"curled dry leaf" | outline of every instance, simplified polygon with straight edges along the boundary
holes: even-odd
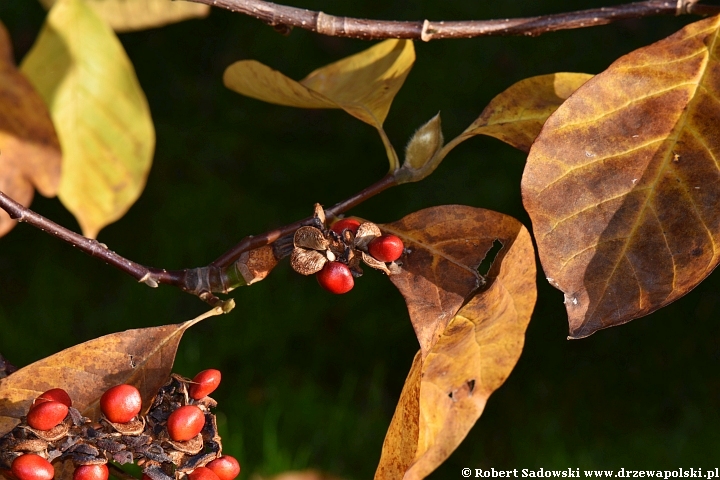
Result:
[[[531,149],[522,182],[523,202],[533,222],[540,258],[549,282],[564,293],[572,338],[579,338],[650,313],[684,295],[706,277],[717,265],[720,258],[720,213],[717,200],[720,196],[720,137],[718,127],[720,115],[720,44],[719,40],[720,17],[714,17],[691,24],[670,37],[621,57],[602,73],[585,84],[551,116]]]
[[[167,0],[86,0],[90,7],[117,32],[123,32],[140,30],[157,27],[194,18],[201,18],[207,16],[210,11],[210,6],[191,2]],[[57,0],[39,0],[48,10]]]
[[[167,382],[179,342],[186,329],[207,317],[223,313],[219,307],[192,320],[180,324],[130,330],[108,335],[80,344],[38,361],[0,380],[0,436],[5,435],[20,422],[20,417],[26,415],[35,397],[52,388],[63,388],[72,398],[74,406],[84,415],[96,420],[100,417],[99,398],[109,388],[120,383],[128,383],[138,388],[142,396],[144,409],[150,408],[150,402],[161,386]]]
[[[58,0],[52,8],[35,43],[21,65],[21,70],[31,81],[49,107],[63,150],[63,172],[58,193],[59,198],[78,220],[84,235],[95,238],[100,229],[122,217],[142,192],[151,165],[155,136],[147,101],[135,75],[133,67],[116,35],[83,0]]]
[[[10,40],[4,26],[0,22],[0,190],[4,193],[25,206],[29,206],[33,197],[35,187],[42,195],[50,197],[56,194],[60,179],[61,167],[60,145],[49,113],[42,99],[29,82],[16,68],[13,61]],[[0,210],[0,236],[4,235],[17,224],[5,211]]]
[[[233,91],[260,100],[281,105],[305,108],[341,108],[351,115],[377,128],[386,149],[392,172],[399,167],[397,156],[382,127],[394,97],[402,86],[415,60],[414,48],[411,41],[391,39],[382,42],[361,52],[315,70],[302,80],[295,81],[257,61],[249,60],[235,62],[226,69],[223,78],[224,84]]]
[[[475,294],[450,322],[425,357],[419,352],[414,361],[404,387],[384,443],[379,465],[375,476],[375,480],[418,480],[424,478],[440,465],[458,446],[480,416],[489,396],[504,383],[521,355],[525,333],[536,299],[534,251],[529,233],[518,221],[499,213],[484,211],[487,215],[487,226],[503,244],[488,274],[486,288]]]
[[[504,242],[514,237],[517,221],[507,216],[484,209],[458,205],[450,205],[430,208],[413,213],[396,222],[379,226],[384,232],[391,233],[401,238],[408,253],[403,258],[402,268],[390,277],[405,299],[424,358],[443,333],[448,323],[461,307],[484,282],[477,269],[496,240]]]

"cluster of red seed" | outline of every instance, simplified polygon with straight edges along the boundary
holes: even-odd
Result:
[[[354,279],[350,269],[346,264],[334,260],[326,263],[317,274],[317,280],[324,289],[335,294],[341,294],[349,292],[354,286]],[[382,262],[394,262],[400,258],[404,249],[404,244],[400,238],[391,234],[384,234],[369,242],[367,246],[369,255]],[[356,235],[361,224],[358,220],[349,218],[340,220],[331,226],[330,230],[342,236],[345,230],[349,230]]]
[[[35,399],[26,417],[27,425],[35,430],[48,431],[64,422],[70,411],[72,400],[65,390],[57,388],[46,391]],[[142,408],[142,400],[140,392],[133,385],[121,384],[108,389],[100,398],[100,407],[104,418],[115,424],[126,424],[136,420]],[[168,436],[175,442],[183,442],[196,438],[205,425],[205,412],[195,404],[188,404],[175,409],[170,413],[166,424]],[[14,458],[9,472],[18,480],[51,480],[55,474],[53,465],[44,457],[35,453],[26,453]],[[189,480],[232,480],[240,474],[240,466],[235,458],[225,455],[214,459],[204,466],[196,468],[188,474]],[[203,400],[218,387],[221,379],[221,373],[213,368],[198,373],[189,384],[188,395],[193,400]],[[78,465],[74,470],[73,480],[107,480],[110,473],[106,464]],[[143,480],[153,480],[150,476],[143,474]]]

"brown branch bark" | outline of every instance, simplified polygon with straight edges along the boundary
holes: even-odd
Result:
[[[313,217],[309,217],[259,235],[247,237],[208,266],[198,268],[178,270],[167,270],[144,266],[118,254],[96,240],[87,238],[64,227],[27,208],[0,192],[0,207],[8,213],[12,219],[29,224],[67,243],[89,255],[95,257],[135,278],[139,282],[154,287],[164,284],[174,286],[186,292],[197,296],[210,305],[231,308],[230,301],[223,301],[211,293],[225,291],[222,278],[223,270],[231,265],[245,252],[272,243],[292,233],[301,226],[313,223]],[[325,211],[328,219],[338,215],[396,184],[393,176],[389,175],[369,187]]]
[[[676,15],[687,14],[708,15],[720,13],[720,6],[702,5],[696,0],[652,0],[616,6],[525,18],[469,21],[395,21],[362,19],[329,15],[325,13],[281,5],[262,0],[189,0],[226,9],[256,18],[281,31],[286,31],[294,27],[305,29],[324,35],[374,40],[391,38],[416,39],[427,41],[438,39],[520,35],[535,36],[554,31],[589,27],[608,24],[620,20],[663,15]]]

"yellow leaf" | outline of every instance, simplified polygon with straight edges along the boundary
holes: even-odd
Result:
[[[94,238],[102,227],[119,219],[141,194],[151,165],[155,136],[148,106],[131,64],[114,32],[82,0],[59,0],[52,8],[35,44],[22,63],[21,69],[30,79],[49,107],[57,129],[64,155],[63,171],[58,195],[65,206],[75,215],[85,235]]]
[[[89,6],[117,32],[123,32],[147,29],[161,26],[194,18],[201,18],[207,16],[210,11],[210,6],[186,1],[162,0],[86,0]],[[49,9],[55,4],[57,0],[40,0],[42,5]]]
[[[3,25],[0,22],[0,190],[23,205],[29,206],[36,187],[44,196],[55,196],[60,179],[61,159],[60,145],[47,108],[39,94],[34,90],[30,82],[16,68],[12,59],[10,39]],[[12,229],[16,224],[5,211],[0,210],[0,237]]]
[[[646,315],[683,296],[707,276],[720,262],[720,214],[717,201],[720,196],[720,62],[720,17],[712,17],[689,25],[675,34],[618,59],[609,68],[586,83],[549,118],[532,147],[522,179],[523,202],[533,222],[540,258],[549,283],[564,292],[571,337],[576,338]]]
[[[376,127],[384,144],[390,163],[390,172],[395,171],[399,166],[398,158],[382,127],[394,98],[404,82],[415,60],[414,48],[411,41],[391,39],[382,42],[364,51],[318,69],[299,82],[292,80],[281,73],[253,60],[238,61],[228,67],[223,75],[224,84],[237,93],[271,103],[302,108],[340,108],[362,121]]]
[[[424,478],[444,462],[462,441],[480,416],[490,395],[502,385],[514,367],[522,351],[525,333],[536,299],[534,251],[529,233],[517,220],[499,213],[484,210],[484,221],[475,223],[503,244],[488,273],[486,286],[473,296],[452,318],[425,357],[418,351],[404,387],[385,440],[375,480],[418,480]],[[452,281],[445,278],[446,285]]]

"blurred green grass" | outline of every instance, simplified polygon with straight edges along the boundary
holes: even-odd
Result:
[[[134,261],[165,268],[204,266],[241,238],[308,216],[315,201],[329,206],[379,179],[388,169],[382,146],[374,130],[340,111],[306,111],[270,105],[238,96],[222,87],[222,71],[233,61],[253,57],[298,79],[317,67],[368,47],[362,41],[327,38],[296,30],[287,38],[254,20],[217,9],[208,18],[120,36],[148,96],[158,136],[155,160],[145,192],[124,218],[102,231],[98,239]],[[716,273],[681,300],[651,316],[569,343],[561,293],[549,287],[540,271],[538,301],[520,362],[506,384],[490,398],[485,412],[464,443],[430,479],[458,478],[460,468],[631,468],[714,467],[720,451],[718,281]],[[317,467],[353,480],[372,477],[386,429],[417,346],[402,299],[383,275],[368,271],[350,294],[333,297],[282,264],[264,282],[232,292],[238,306],[231,314],[206,321],[190,329],[180,345],[175,371],[188,376],[209,367],[221,369],[225,378],[216,396],[225,451],[241,459],[244,480],[253,473],[272,474],[293,468]],[[169,287],[152,290],[28,226],[21,225],[0,241],[0,353],[21,366],[80,342],[115,331],[185,321],[207,309],[200,301]],[[695,17],[647,19],[532,38],[494,38],[416,43],[418,59],[385,124],[398,152],[415,129],[440,110],[447,139],[469,125],[493,96],[522,78],[559,71],[600,72],[618,56],[670,34]],[[531,227],[519,197],[524,155],[492,139],[476,138],[456,148],[428,180],[391,189],[350,212],[377,222],[392,221],[418,209],[441,204],[470,204],[511,214]],[[299,0],[293,4],[338,15],[403,19],[478,19],[551,13],[620,3],[560,0],[536,2],[391,1]],[[0,2],[0,18],[10,30],[18,61],[31,46],[45,14],[37,2]],[[33,209],[75,230],[76,222],[56,199],[36,198]]]

